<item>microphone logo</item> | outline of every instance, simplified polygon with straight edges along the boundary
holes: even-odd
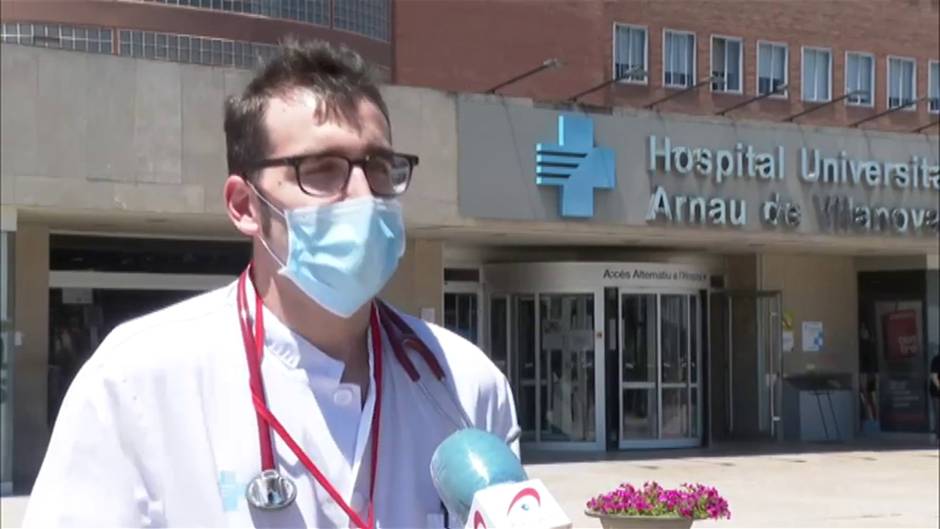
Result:
[[[473,519],[473,525],[474,529],[487,529],[485,521],[480,511],[476,510]]]
[[[527,487],[519,491],[510,503],[510,504],[507,510],[507,516],[513,515],[513,509],[518,505],[520,510],[527,512],[541,506],[541,498],[537,490],[531,487]],[[534,500],[534,506],[532,503],[530,499]]]
[[[570,115],[559,115],[558,120],[558,144],[536,143],[536,185],[561,186],[560,199],[560,213],[562,217],[591,218],[594,214],[594,189],[612,189],[615,183],[614,164],[614,151],[608,147],[595,147],[593,121],[589,118]]]

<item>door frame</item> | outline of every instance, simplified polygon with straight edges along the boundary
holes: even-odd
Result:
[[[180,290],[203,291],[223,287],[234,282],[237,276],[210,274],[182,274],[160,273],[120,272],[75,271],[49,271],[49,288],[119,289],[124,290]]]
[[[666,288],[619,287],[617,301],[618,335],[618,392],[619,410],[623,411],[623,393],[625,389],[655,389],[657,393],[657,439],[624,440],[622,416],[618,418],[618,449],[671,448],[694,447],[700,446],[705,437],[702,422],[703,410],[706,403],[703,397],[702,356],[703,345],[701,320],[703,315],[698,292],[690,289]],[[691,408],[693,390],[697,393],[695,418],[698,429],[695,436],[684,438],[662,438],[662,394],[664,387],[662,379],[662,295],[688,296],[690,303],[686,308],[685,315],[690,326],[686,341],[686,345],[690,356],[689,381],[683,386],[689,389],[686,405]],[[654,295],[656,300],[656,380],[652,382],[635,382],[627,383],[623,381],[623,339],[624,333],[622,300],[624,295]],[[691,382],[691,354],[696,354],[696,384]],[[696,305],[696,318],[692,321],[692,302]],[[692,351],[693,333],[695,334],[696,351]],[[668,383],[670,387],[682,387],[675,383]]]
[[[522,442],[523,447],[541,450],[602,451],[606,446],[606,406],[604,376],[605,376],[604,357],[603,308],[603,286],[592,290],[576,287],[566,288],[562,285],[557,285],[547,290],[533,291],[519,291],[508,293],[500,291],[488,292],[486,296],[487,308],[494,298],[503,298],[507,300],[507,377],[511,382],[514,372],[515,352],[513,346],[518,330],[513,324],[513,316],[516,312],[515,304],[520,297],[531,297],[534,307],[534,316],[533,341],[535,353],[534,407],[535,411],[535,440]],[[542,364],[541,335],[539,326],[541,321],[541,295],[583,295],[593,295],[594,345],[594,410],[595,440],[570,442],[560,441],[541,441],[542,388],[541,373]],[[522,382],[520,378],[517,391],[522,391]]]
[[[541,354],[538,325],[541,310],[539,296],[549,294],[594,294],[595,441],[586,443],[546,442],[522,443],[536,449],[552,449],[582,451],[605,451],[607,432],[606,374],[605,289],[613,287],[651,293],[675,293],[699,296],[702,290],[709,291],[710,268],[704,266],[684,263],[618,261],[614,262],[519,262],[482,265],[485,300],[487,310],[492,297],[508,295],[510,311],[513,315],[516,296],[533,296],[536,306],[535,346],[537,363]],[[508,335],[508,364],[513,365],[514,359],[513,341],[518,331],[511,326]],[[699,439],[689,441],[690,446],[701,444],[704,426],[699,415]],[[702,398],[701,359],[699,355],[699,397]],[[536,396],[536,412],[541,413],[540,391]],[[650,448],[667,447],[658,439]],[[702,400],[699,406],[700,414],[707,402]],[[704,347],[699,333],[699,351]],[[541,423],[536,415],[536,427]]]
[[[769,440],[782,441],[784,432],[783,417],[783,370],[782,325],[783,307],[782,290],[765,290],[716,289],[711,292],[711,296],[724,296],[727,301],[726,311],[727,389],[726,413],[730,438],[735,438],[734,419],[734,331],[734,299],[740,297],[755,300],[758,367],[770,355],[769,367],[773,367],[769,383],[769,396],[766,406],[758,406],[758,430],[764,413],[769,414]],[[764,329],[766,323],[760,315],[761,310],[759,302],[763,299],[771,299],[775,301],[777,310],[769,315],[770,329]],[[759,392],[757,396],[759,404],[767,382],[762,380],[764,374],[759,368],[756,374]],[[769,341],[772,351],[767,353],[763,339],[765,331],[770,332]]]

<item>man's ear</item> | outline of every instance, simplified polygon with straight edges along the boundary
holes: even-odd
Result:
[[[253,237],[258,234],[261,228],[260,212],[255,206],[251,198],[253,192],[246,180],[238,175],[230,175],[225,182],[223,190],[226,211],[232,223],[237,230],[246,236]]]

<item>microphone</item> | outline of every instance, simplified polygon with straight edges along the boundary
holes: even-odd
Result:
[[[572,527],[572,523],[540,480],[529,479],[519,460],[503,440],[483,430],[468,428],[457,431],[442,442],[432,455],[430,470],[433,484],[452,519],[465,529],[489,529],[519,527],[534,529],[567,529]]]

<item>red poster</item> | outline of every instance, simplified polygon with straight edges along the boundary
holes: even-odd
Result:
[[[917,310],[907,309],[885,314],[882,319],[885,344],[885,355],[888,360],[906,360],[920,355],[920,341],[917,330]]]

